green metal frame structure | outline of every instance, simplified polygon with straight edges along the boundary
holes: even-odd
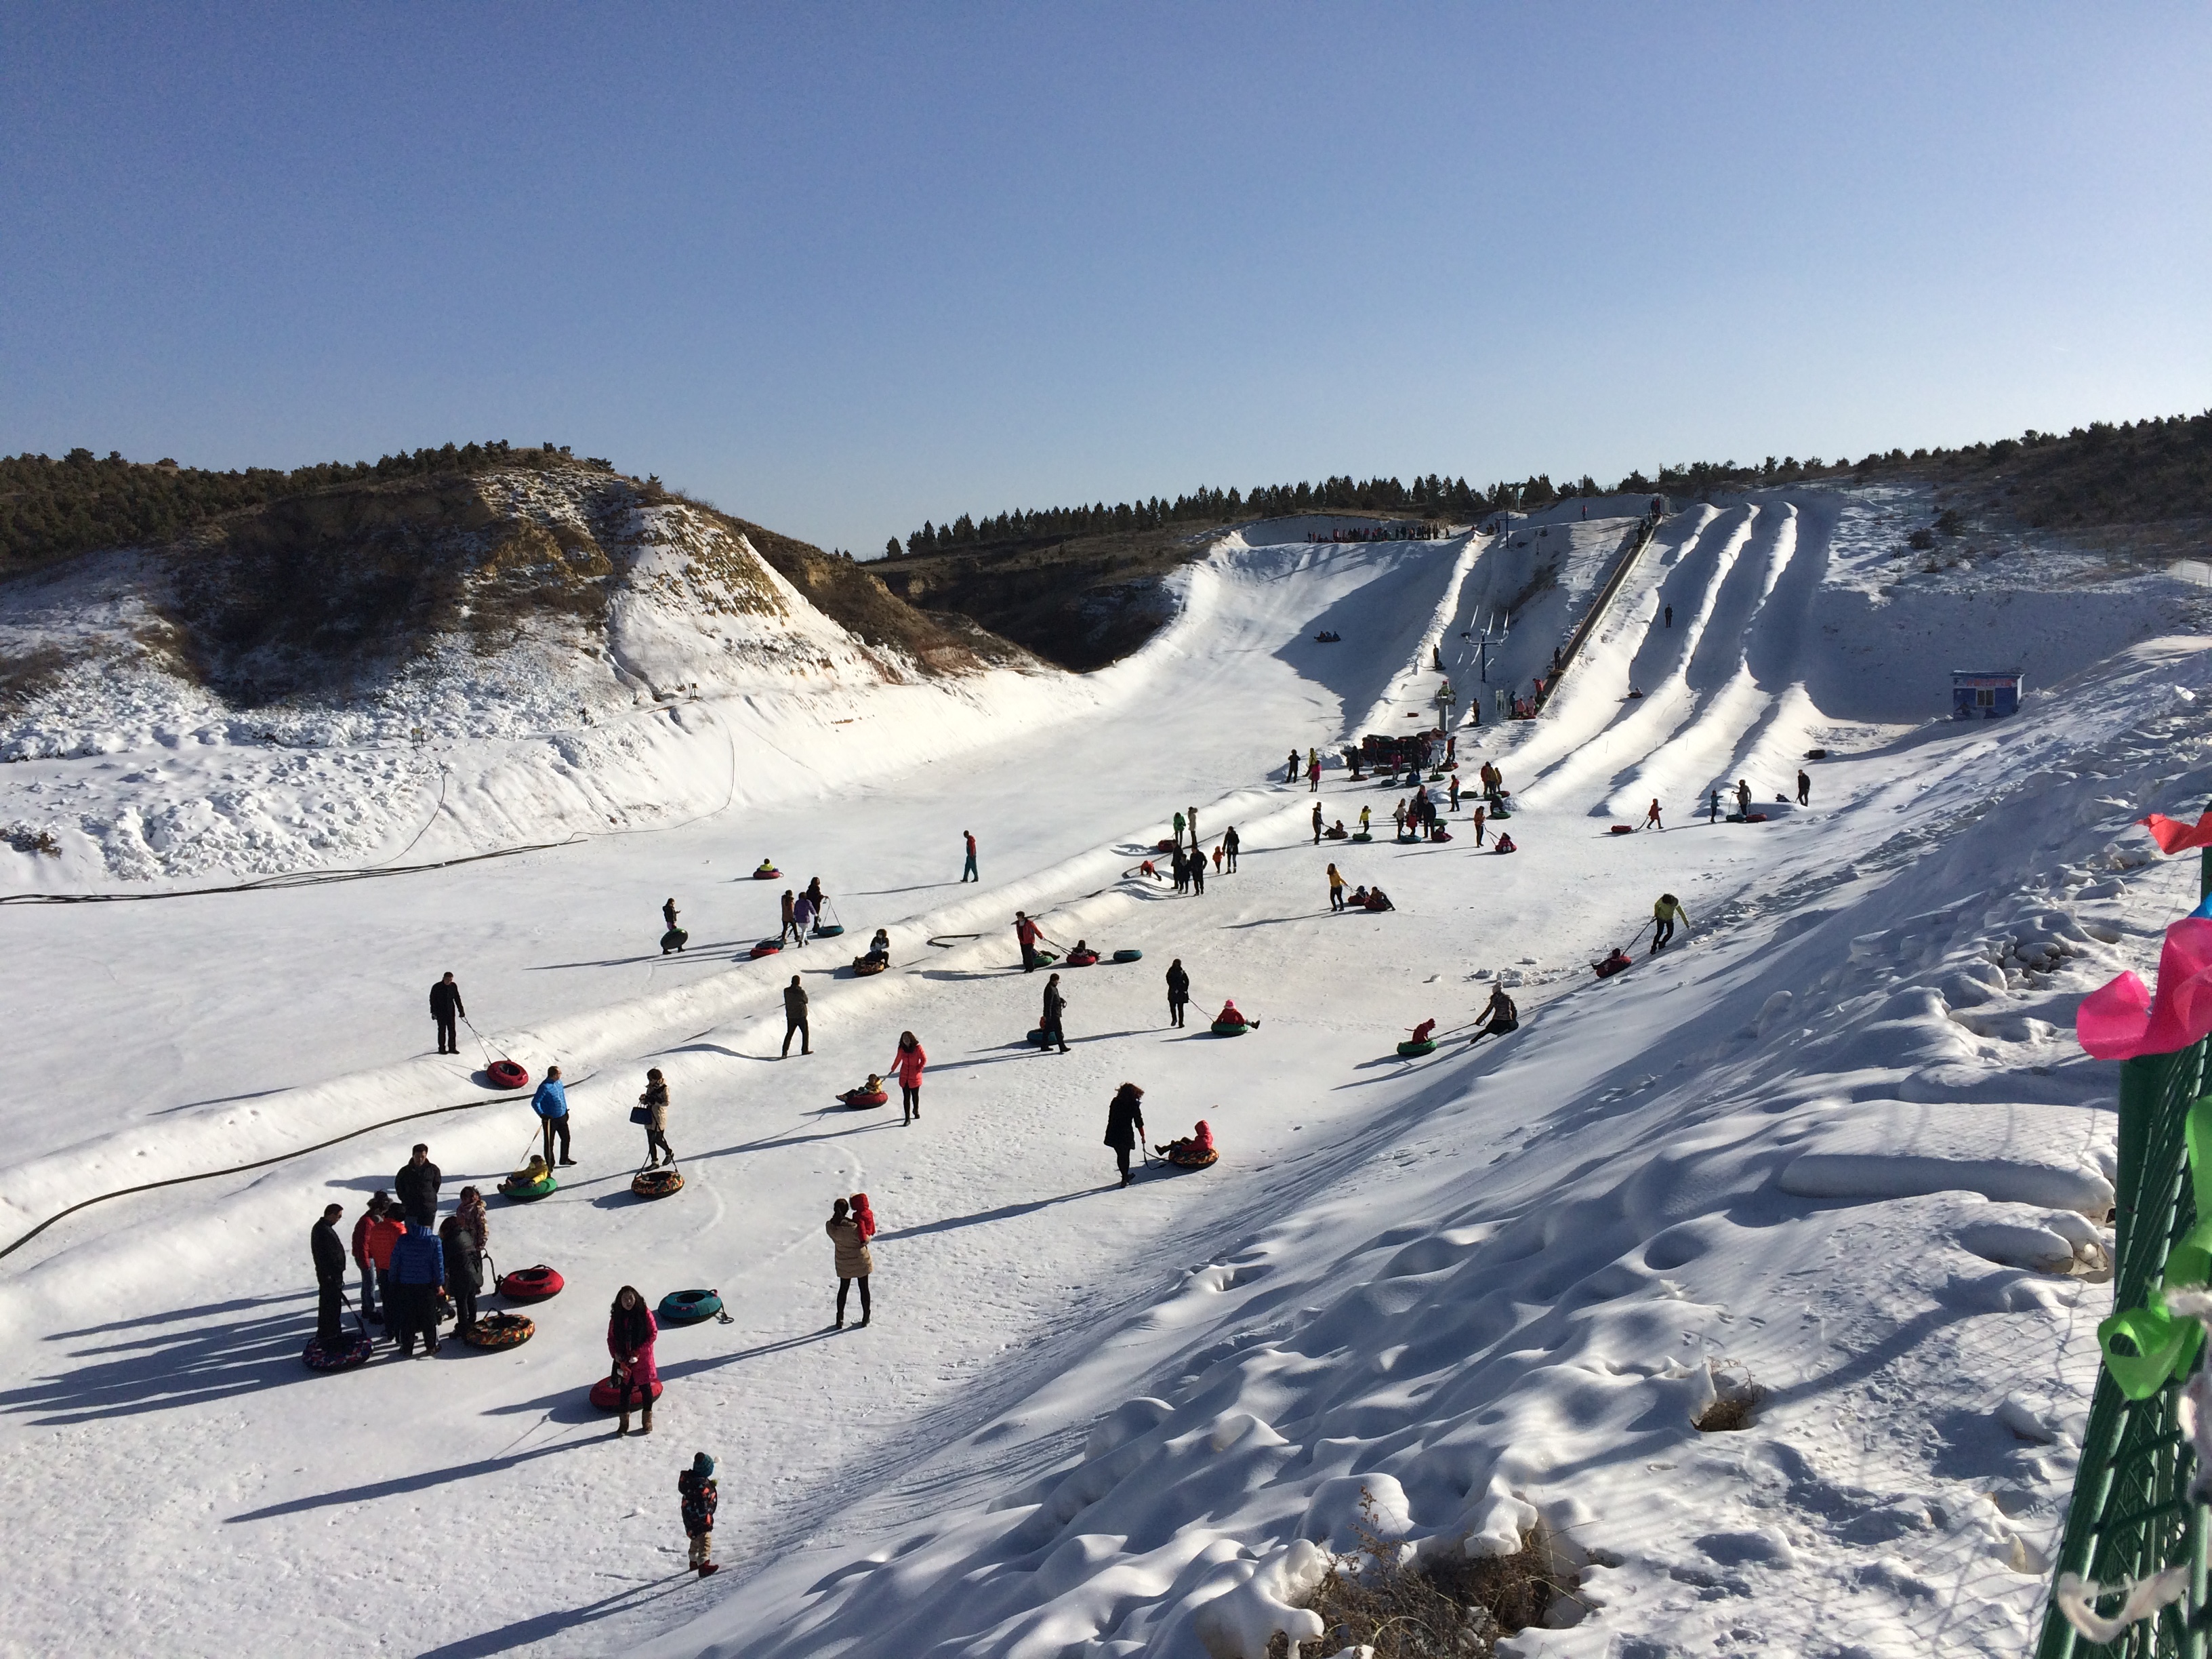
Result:
[[[2207,1659],[2212,1612],[2207,1604],[2208,1504],[2185,1498],[2197,1460],[2176,1417],[2184,1375],[2176,1375],[2148,1400],[2130,1401],[2100,1364],[2068,1518],[2054,1570],[2116,1588],[2185,1562],[2191,1568],[2188,1595],[2103,1645],[2079,1636],[2053,1601],[2046,1609],[2037,1659]],[[2184,1133],[2189,1112],[2208,1089],[2208,1042],[2178,1052],[2124,1061],[2120,1085],[2113,1291],[2115,1311],[2142,1306],[2157,1291],[2172,1249],[2198,1219]],[[2203,858],[2199,891],[2212,896],[2212,850]],[[2103,1611],[2117,1606],[2117,1593],[2100,1602]]]

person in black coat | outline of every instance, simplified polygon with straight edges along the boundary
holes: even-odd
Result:
[[[413,1146],[410,1162],[397,1172],[391,1187],[407,1219],[428,1228],[433,1225],[443,1175],[438,1166],[429,1162],[428,1144],[419,1143]]]
[[[1181,1028],[1185,1024],[1184,1011],[1189,1000],[1190,977],[1177,957],[1172,961],[1165,976],[1171,1027]]]
[[[1060,990],[1060,975],[1054,972],[1049,977],[1043,994],[1041,1024],[1042,1037],[1041,1047],[1047,1043],[1056,1042],[1061,1054],[1069,1052],[1064,1036],[1063,1023],[1066,999]]]
[[[327,1205],[321,1218],[311,1230],[311,1251],[319,1288],[317,1337],[326,1341],[342,1337],[341,1304],[347,1266],[347,1251],[336,1233],[336,1224],[343,1212],[342,1205],[334,1202]]]
[[[460,992],[453,972],[447,971],[429,990],[429,1006],[436,1026],[439,1054],[459,1054],[456,1020],[466,1017]]]
[[[1130,1184],[1130,1154],[1141,1141],[1146,1131],[1141,1109],[1142,1089],[1130,1082],[1121,1085],[1109,1104],[1104,1144],[1115,1150],[1122,1188]]]

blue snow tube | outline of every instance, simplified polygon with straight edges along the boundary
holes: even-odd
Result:
[[[1125,948],[1115,950],[1112,954],[1112,960],[1116,963],[1126,963],[1137,961],[1142,958],[1143,952],[1140,949]]]

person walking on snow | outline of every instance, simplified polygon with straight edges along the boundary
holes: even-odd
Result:
[[[1334,863],[1330,863],[1327,871],[1331,912],[1341,912],[1345,908],[1345,880]]]
[[[1310,758],[1308,764],[1308,776],[1310,787],[1310,792],[1317,793],[1319,781],[1321,775],[1321,766],[1317,757]]]
[[[446,1282],[443,1254],[438,1238],[427,1224],[409,1223],[405,1235],[392,1245],[391,1300],[398,1310],[398,1337],[401,1358],[412,1358],[416,1334],[422,1336],[426,1354],[435,1355],[440,1348],[437,1330],[437,1296]]]
[[[677,931],[678,911],[672,896],[665,900],[662,908],[665,932]]]
[[[851,1200],[837,1198],[824,1231],[833,1242],[835,1269],[840,1282],[836,1302],[836,1328],[844,1327],[848,1291],[856,1280],[859,1286],[861,1316],[858,1324],[864,1328],[872,1319],[870,1282],[873,1264],[869,1243],[877,1228],[865,1194],[854,1194]]]
[[[814,901],[810,895],[803,892],[798,896],[793,912],[793,925],[799,945],[804,947],[808,942],[809,932],[815,921],[818,913]]]
[[[1187,819],[1190,838],[1190,843],[1194,854],[1200,851],[1200,836],[1196,807],[1193,805],[1187,809]]]
[[[1718,822],[1721,817],[1720,805],[1720,790],[1717,787],[1711,791],[1709,804],[1709,825]]]
[[[367,1250],[372,1226],[384,1213],[388,1200],[387,1194],[380,1189],[371,1195],[352,1233],[350,1255],[361,1274],[362,1314],[364,1321],[381,1322],[377,1294],[376,1269]]]
[[[1186,824],[1185,814],[1180,811],[1174,812],[1172,822],[1173,836],[1176,847],[1178,851],[1182,848]]]
[[[544,1078],[532,1097],[532,1107],[543,1121],[544,1161],[550,1169],[556,1163],[554,1153],[556,1136],[560,1148],[559,1165],[572,1166],[568,1099],[559,1066],[548,1066]]]
[[[901,1086],[905,1123],[909,1124],[920,1118],[920,1087],[927,1061],[926,1053],[911,1030],[902,1032],[890,1071],[898,1077]]]
[[[1673,894],[1662,894],[1654,907],[1655,927],[1653,942],[1649,954],[1654,954],[1669,941],[1675,933],[1677,921],[1686,927],[1687,915]]]
[[[1285,781],[1286,785],[1294,783],[1300,770],[1299,757],[1294,748],[1290,752],[1286,766],[1286,771]]]
[[[1664,830],[1660,800],[1656,798],[1650,802],[1643,828]]]
[[[439,1167],[429,1162],[428,1144],[416,1143],[412,1149],[410,1162],[396,1173],[392,1190],[395,1194],[408,1221],[432,1224],[443,1177]]]
[[[1747,781],[1739,780],[1736,789],[1739,814],[1748,817],[1751,802],[1751,792]]]
[[[440,1054],[458,1054],[457,1019],[465,1018],[465,1011],[454,974],[449,970],[429,990],[429,1006],[436,1030],[437,1050]]]
[[[1364,803],[1359,814],[1359,833],[1363,836],[1371,836],[1371,808]]]
[[[780,1057],[787,1057],[789,1043],[794,1035],[801,1037],[803,1055],[811,1054],[811,1032],[808,1016],[809,999],[798,974],[794,973],[782,994],[787,1019],[787,1027]]]
[[[1407,803],[1402,799],[1393,808],[1394,834],[1401,837],[1404,835],[1408,814]]]
[[[1484,805],[1478,804],[1472,811],[1472,826],[1474,830],[1476,847],[1480,848],[1483,846],[1486,821],[1486,811]]]
[[[1188,878],[1188,863],[1183,848],[1178,842],[1171,854],[1172,890],[1178,894],[1187,891]]]
[[[673,1167],[677,1160],[665,1134],[671,1094],[660,1067],[648,1069],[646,1088],[639,1097],[639,1103],[647,1114],[645,1123],[648,1158],[646,1168],[659,1167],[664,1153],[667,1164]]]
[[[1224,832],[1222,844],[1226,860],[1226,867],[1230,872],[1236,872],[1240,843],[1237,830],[1231,825]]]
[[[719,1500],[714,1461],[705,1451],[696,1453],[690,1468],[679,1476],[678,1486],[680,1516],[689,1542],[689,1565],[702,1579],[720,1570],[711,1559],[713,1523]]]
[[[1056,1042],[1060,1054],[1069,1053],[1064,1035],[1063,1024],[1066,1000],[1060,989],[1060,975],[1056,972],[1050,975],[1043,994],[1040,1029],[1042,1036],[1040,1048]]]
[[[1142,1088],[1127,1081],[1117,1090],[1109,1104],[1103,1143],[1115,1152],[1121,1187],[1126,1189],[1130,1184],[1130,1155],[1145,1137],[1146,1130],[1141,1109]]]
[[[1450,775],[1449,782],[1449,811],[1456,814],[1460,807],[1461,785],[1458,775],[1455,772]]]
[[[1221,872],[1223,867],[1224,850],[1222,844],[1218,843],[1211,854],[1214,871],[1217,877]]]
[[[1808,775],[1800,767],[1796,775],[1797,802],[1800,805],[1808,805],[1811,781]]]
[[[1039,964],[1036,949],[1036,944],[1041,931],[1036,922],[1028,917],[1025,911],[1018,910],[1015,931],[1021,948],[1024,972],[1034,971]]]
[[[976,842],[972,831],[963,830],[965,850],[964,863],[961,880],[962,884],[972,880],[981,883],[977,869]]]
[[[1313,843],[1316,848],[1322,836],[1324,827],[1323,810],[1317,801],[1313,807],[1311,817],[1311,823],[1313,836]]]
[[[793,890],[785,890],[781,896],[781,924],[778,942],[780,945],[791,939],[794,930],[794,908],[795,896]]]
[[[1206,857],[1194,845],[1188,857],[1188,873],[1193,896],[1203,896],[1206,876]]]
[[[344,1210],[340,1203],[328,1203],[320,1219],[311,1228],[311,1255],[318,1285],[317,1338],[325,1343],[337,1340],[343,1334],[341,1309],[346,1267],[346,1250],[337,1236],[336,1224]]]
[[[619,1394],[620,1413],[617,1436],[629,1435],[633,1391],[641,1396],[642,1412],[640,1433],[652,1433],[654,1397],[659,1387],[654,1349],[657,1338],[657,1322],[641,1294],[630,1285],[621,1288],[611,1306],[606,1341],[612,1364],[610,1380]]]
[[[1182,1028],[1185,1023],[1185,1009],[1189,1000],[1190,982],[1188,975],[1178,957],[1172,961],[1165,975],[1165,980],[1171,1028]]]

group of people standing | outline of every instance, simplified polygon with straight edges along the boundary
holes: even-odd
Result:
[[[443,1174],[429,1159],[428,1145],[417,1143],[387,1189],[374,1192],[351,1234],[350,1261],[359,1270],[363,1330],[374,1324],[396,1342],[401,1358],[412,1358],[419,1339],[427,1355],[439,1352],[439,1324],[448,1309],[463,1336],[476,1328],[489,1228],[484,1202],[476,1186],[462,1188],[457,1208],[439,1224],[435,1216]],[[341,1339],[348,1252],[336,1233],[344,1206],[333,1201],[311,1231],[311,1254],[319,1285],[318,1339],[328,1342]]]

